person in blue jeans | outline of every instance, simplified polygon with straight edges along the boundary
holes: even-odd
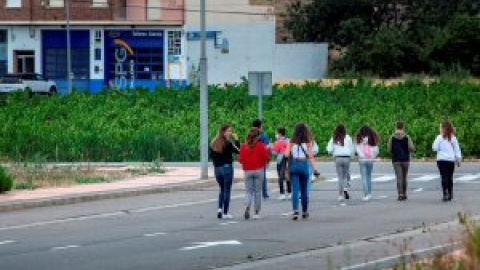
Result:
[[[377,133],[368,125],[364,125],[357,131],[355,142],[355,146],[356,152],[358,156],[361,177],[364,193],[363,201],[370,201],[372,197],[372,177],[373,165],[379,153],[379,137]]]
[[[299,123],[295,126],[293,135],[284,154],[289,158],[289,171],[292,188],[292,203],[293,213],[292,220],[298,220],[299,216],[299,193],[301,193],[302,219],[307,219],[309,216],[308,208],[309,200],[308,185],[310,176],[309,173],[309,164],[313,167],[315,177],[319,176],[312,149],[313,147],[313,143],[312,136],[306,124],[302,123]]]
[[[260,136],[259,141],[268,147],[270,143],[269,139],[263,130],[263,127],[262,120],[258,119],[255,119],[252,124],[252,127],[258,128],[260,131]],[[266,175],[267,166],[264,169],[264,176],[262,186],[262,194],[265,199],[269,198],[268,189],[268,183]]]
[[[229,123],[221,126],[216,136],[212,141],[210,145],[210,156],[213,162],[215,170],[215,177],[220,189],[218,203],[217,217],[220,219],[222,218],[229,219],[233,218],[231,214],[229,214],[229,207],[234,173],[233,164],[233,154],[238,154],[240,146],[237,135],[232,133],[232,129]],[[233,137],[234,141],[230,141],[230,137]]]

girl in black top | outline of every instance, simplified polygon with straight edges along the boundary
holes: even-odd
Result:
[[[220,219],[223,218],[230,219],[233,217],[228,213],[229,208],[231,189],[233,181],[234,170],[233,167],[233,154],[238,154],[240,145],[236,134],[232,133],[232,129],[229,123],[221,126],[216,136],[212,141],[210,145],[210,156],[213,161],[215,169],[215,174],[216,180],[220,188],[217,217]],[[234,142],[229,139],[233,136]]]

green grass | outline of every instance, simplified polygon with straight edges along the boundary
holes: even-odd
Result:
[[[103,183],[107,183],[111,182],[110,180],[104,177],[77,177],[75,180],[77,184],[88,184]]]

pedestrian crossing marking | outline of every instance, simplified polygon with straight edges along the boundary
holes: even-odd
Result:
[[[392,181],[397,178],[393,175],[387,175],[383,176],[372,179],[372,182],[388,182]]]
[[[456,183],[469,182],[480,178],[480,174],[470,174],[466,175],[457,178],[453,181]]]
[[[423,176],[411,179],[410,181],[413,182],[426,182],[434,180],[438,178],[440,178],[440,176],[438,175],[425,175]]]
[[[326,180],[326,182],[338,182],[338,177],[337,177],[330,179]],[[351,180],[360,179],[360,175],[351,175]]]

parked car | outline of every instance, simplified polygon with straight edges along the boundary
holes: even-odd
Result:
[[[33,73],[28,74],[8,74],[0,79],[0,93],[6,93],[19,90],[29,90],[33,93],[44,93],[53,94],[57,93],[57,87],[55,82],[46,78],[39,74]]]

